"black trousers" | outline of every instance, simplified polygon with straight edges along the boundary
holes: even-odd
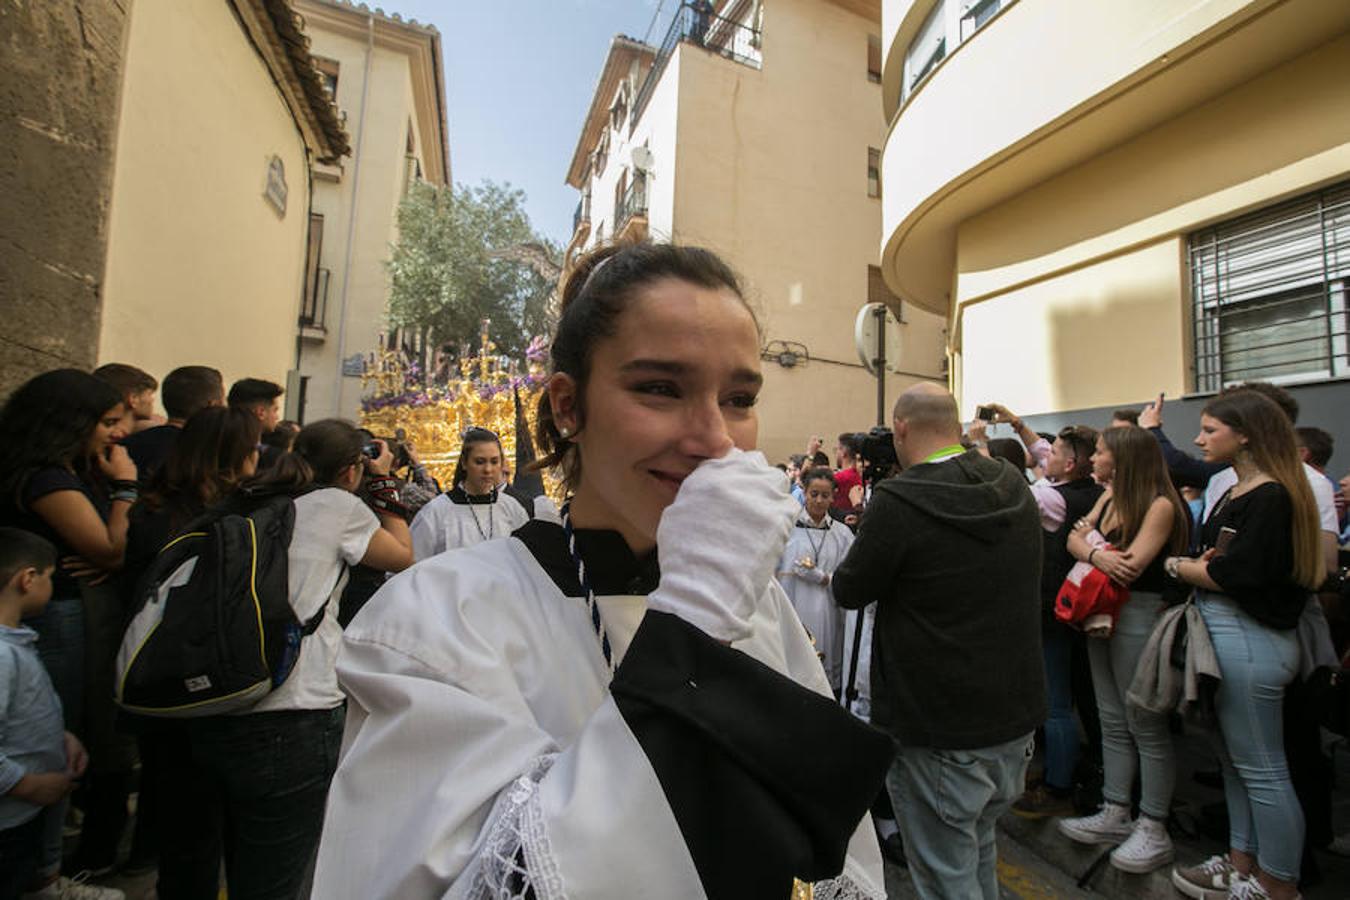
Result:
[[[305,880],[320,837],[328,787],[336,767],[344,719],[343,706],[331,710],[266,712],[175,723],[146,736],[156,747],[160,855],[157,891],[161,900],[217,900],[222,856],[230,900],[294,900]]]

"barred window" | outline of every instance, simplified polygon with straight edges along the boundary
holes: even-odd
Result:
[[[1190,236],[1188,249],[1194,321],[1196,390],[1209,392],[1239,381],[1257,380],[1281,383],[1314,380],[1350,375],[1350,356],[1347,345],[1347,291],[1350,287],[1350,181],[1200,231]]]

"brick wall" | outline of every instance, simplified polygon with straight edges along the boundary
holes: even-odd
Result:
[[[125,27],[132,0],[10,0],[0,5],[0,199],[0,398],[35,373],[62,366],[93,367],[97,351],[100,313],[100,281],[103,275]]]

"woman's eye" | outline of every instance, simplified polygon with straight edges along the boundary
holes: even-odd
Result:
[[[633,388],[636,392],[649,395],[674,398],[679,396],[679,392],[676,386],[670,382],[647,382],[638,384]]]
[[[749,408],[754,407],[757,403],[758,399],[757,395],[751,394],[738,394],[728,398],[727,402],[734,407],[743,408]]]

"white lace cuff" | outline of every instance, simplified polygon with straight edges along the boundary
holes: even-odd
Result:
[[[875,885],[853,858],[847,857],[844,872],[835,878],[815,883],[813,887],[813,900],[886,900],[886,892],[884,886]]]
[[[552,765],[555,755],[536,757],[528,771],[508,787],[501,807],[475,862],[477,869],[467,895],[474,900],[567,900],[560,869],[552,851],[544,823],[539,793],[539,782]]]

